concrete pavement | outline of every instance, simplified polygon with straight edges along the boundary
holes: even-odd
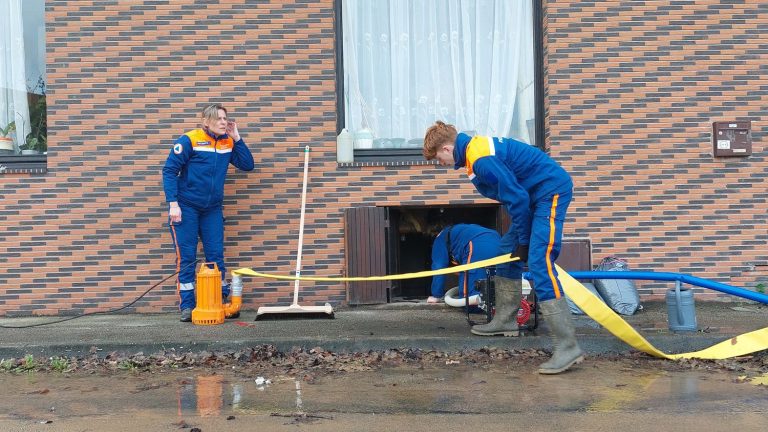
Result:
[[[392,348],[415,348],[426,350],[456,351],[485,347],[512,348],[551,348],[545,323],[536,331],[519,338],[485,337],[471,335],[462,310],[442,305],[429,305],[423,303],[396,303],[378,306],[336,308],[334,319],[254,320],[256,311],[243,311],[240,318],[219,325],[203,326],[178,322],[178,314],[117,314],[88,316],[61,323],[22,329],[0,328],[0,358],[22,357],[28,354],[36,356],[82,356],[94,349],[105,354],[112,351],[149,354],[172,349],[179,351],[224,351],[262,344],[272,344],[283,350],[298,347],[310,348],[320,346],[328,350],[342,352],[377,350]],[[698,331],[675,334],[668,329],[666,304],[662,302],[645,302],[643,310],[625,319],[649,341],[664,352],[675,353],[701,349],[740,334],[768,326],[768,307],[754,303],[696,302]],[[631,348],[587,317],[574,315],[578,338],[588,354],[630,352]],[[0,318],[0,326],[20,326],[58,320],[65,317]]]

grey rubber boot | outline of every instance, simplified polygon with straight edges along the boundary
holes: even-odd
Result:
[[[550,331],[553,341],[554,348],[552,356],[550,360],[540,365],[538,372],[541,374],[558,374],[565,371],[575,364],[577,364],[584,360],[584,354],[575,338],[575,332],[570,311],[565,298],[561,297],[560,299],[544,301],[539,303],[544,320]]]
[[[191,322],[192,320],[192,309],[190,308],[185,308],[181,310],[180,322]]]
[[[506,336],[518,336],[519,332],[517,316],[521,301],[522,295],[522,279],[511,279],[494,275],[495,291],[495,313],[492,319],[488,324],[476,325],[471,328],[471,333],[476,335],[487,336],[501,335]]]

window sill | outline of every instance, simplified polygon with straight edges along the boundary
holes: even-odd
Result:
[[[375,166],[404,166],[427,165],[436,165],[436,160],[428,161],[424,159],[421,148],[411,148],[407,149],[354,149],[354,162],[339,162],[337,166],[342,167]]]
[[[45,174],[47,171],[47,154],[36,154],[34,155],[0,155],[0,168],[0,175],[15,174]]]

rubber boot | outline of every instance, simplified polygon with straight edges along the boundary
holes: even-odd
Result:
[[[490,323],[481,325],[476,325],[471,328],[471,333],[476,335],[487,336],[501,335],[506,336],[519,336],[519,329],[517,319],[518,311],[520,307],[522,295],[522,280],[518,279],[511,279],[499,276],[494,276],[495,288],[495,313]]]
[[[180,304],[179,308],[181,313],[180,322],[191,322],[191,315],[192,311],[195,307],[196,303],[195,292],[194,290],[179,291],[180,299]]]
[[[559,299],[544,301],[539,303],[544,320],[550,331],[553,341],[554,348],[552,358],[539,366],[538,372],[541,374],[558,374],[565,371],[575,364],[581,363],[584,359],[584,354],[575,338],[575,332],[570,311],[565,298],[562,297]]]
[[[190,308],[185,308],[181,310],[180,321],[183,322],[191,322],[192,318],[192,309]]]

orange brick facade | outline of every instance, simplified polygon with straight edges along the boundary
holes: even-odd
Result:
[[[257,161],[254,173],[231,172],[225,190],[225,255],[230,269],[246,266],[269,273],[287,274],[293,270],[298,237],[303,147],[312,146],[303,259],[304,274],[340,275],[345,273],[343,208],[359,206],[440,205],[484,203],[461,174],[431,165],[397,166],[338,166],[336,162],[336,80],[334,0],[250,2],[245,0],[103,1],[46,1],[49,127],[48,173],[44,174],[3,174],[0,213],[0,315],[74,314],[123,306],[176,269],[159,171],[176,136],[195,126],[201,105],[217,100],[229,107]],[[768,194],[764,123],[768,120],[767,51],[768,9],[756,1],[587,2],[547,1],[545,5],[545,80],[548,142],[552,156],[572,173],[577,188],[565,235],[592,238],[595,261],[610,253],[627,258],[634,269],[686,272],[748,288],[768,279]],[[753,154],[750,158],[713,159],[710,123],[722,120],[752,120]],[[293,283],[248,279],[243,308],[291,302]],[[170,279],[128,309],[137,312],[175,311],[175,285]],[[346,287],[342,284],[302,284],[303,303],[346,303]],[[644,299],[662,294],[665,285],[641,284]],[[717,297],[711,290],[699,298]]]

